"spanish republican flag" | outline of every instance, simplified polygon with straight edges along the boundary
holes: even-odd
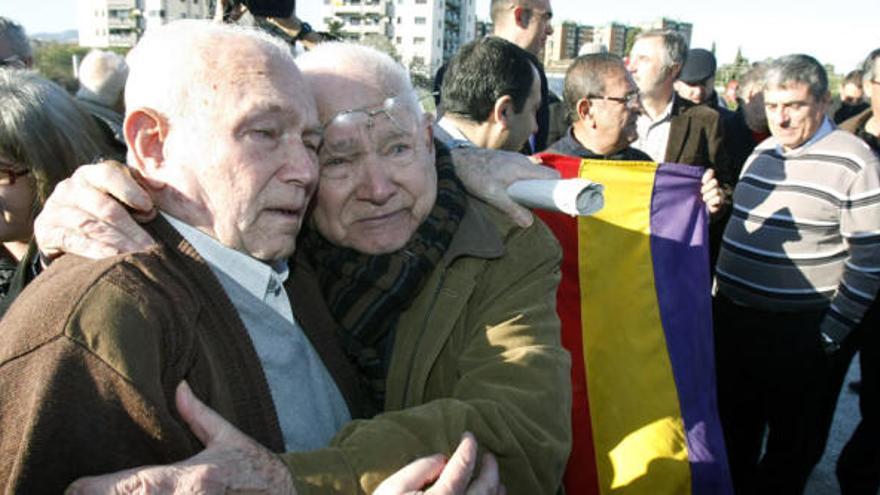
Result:
[[[575,217],[541,211],[537,213],[554,232],[563,248],[562,280],[557,296],[563,343],[572,356],[573,412],[573,448],[564,481],[568,494],[712,495],[732,493],[716,400],[706,213],[700,194],[702,168],[676,164],[591,160],[542,153],[542,160],[566,178],[586,178],[605,185],[605,207],[592,217]]]

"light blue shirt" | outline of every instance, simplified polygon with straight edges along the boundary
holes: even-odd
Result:
[[[446,146],[451,149],[467,147],[475,147],[473,143],[459,130],[451,120],[445,117],[441,117],[436,123],[434,131],[437,138]]]
[[[252,295],[263,302],[293,324],[297,325],[294,319],[289,299],[282,286],[290,274],[286,261],[278,261],[268,264],[224,245],[201,231],[169,215],[161,213],[171,224],[196,250],[205,260],[214,271],[220,270],[237,282]]]
[[[207,263],[220,282],[244,323],[261,363],[270,389],[287,451],[291,452],[312,450],[325,447],[340,428],[351,419],[346,403],[327,369],[294,317],[288,295],[283,286],[289,273],[286,261],[278,261],[268,264],[226,246],[207,234],[163,212],[163,217],[186,239]]]
[[[834,126],[828,117],[824,117],[819,129],[805,142],[796,148],[789,151],[790,152],[810,145],[818,141],[830,133],[834,130]],[[784,156],[786,152],[784,150],[781,144],[777,144],[775,148],[777,153]]]

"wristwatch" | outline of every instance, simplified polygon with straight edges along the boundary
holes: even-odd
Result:
[[[298,41],[303,39],[314,31],[311,26],[308,22],[301,22],[300,29],[298,33],[294,39]]]

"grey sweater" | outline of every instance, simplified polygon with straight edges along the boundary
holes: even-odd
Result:
[[[732,215],[725,231],[717,268],[718,291],[738,304],[773,311],[797,311],[803,309],[829,309],[820,330],[841,341],[861,319],[880,286],[880,163],[867,145],[847,132],[835,130],[817,141],[782,154],[777,151],[775,139],[770,138],[757,147],[746,163],[734,194]]]

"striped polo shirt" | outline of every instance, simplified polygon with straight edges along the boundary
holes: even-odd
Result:
[[[738,304],[770,311],[790,311],[830,308],[821,328],[830,336],[841,339],[858,323],[880,286],[880,162],[867,145],[852,134],[839,130],[832,130],[819,138],[787,152],[783,152],[772,137],[760,144],[746,162],[734,194],[731,218],[725,230],[717,267],[718,292]]]

